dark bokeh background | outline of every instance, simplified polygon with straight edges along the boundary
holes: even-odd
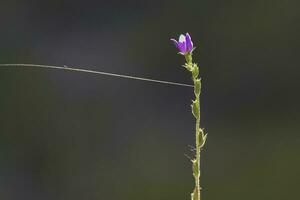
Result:
[[[299,199],[300,173],[300,109],[299,78],[300,17],[298,0],[254,0],[250,1],[232,0],[227,1],[217,0],[128,1],[116,0],[105,1],[51,0],[46,1],[34,0],[21,1],[13,0],[2,0],[0,4],[0,63],[27,63],[76,66],[97,70],[186,83],[191,83],[189,75],[181,66],[184,59],[176,54],[176,50],[169,40],[183,32],[190,32],[197,47],[194,57],[201,67],[201,75],[203,79],[202,108],[202,125],[209,134],[208,141],[202,156],[202,184],[204,200],[266,200]],[[0,200],[141,200],[189,200],[193,185],[190,163],[183,153],[189,153],[187,144],[194,144],[194,120],[190,112],[190,101],[193,96],[193,89],[73,72],[41,69],[12,67],[0,69]]]

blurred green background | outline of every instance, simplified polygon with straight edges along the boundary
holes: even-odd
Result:
[[[2,0],[0,4],[0,63],[27,63],[76,66],[89,69],[187,83],[191,83],[190,76],[181,66],[183,61],[169,39],[185,32],[190,32],[197,48],[193,57],[200,66],[203,81],[202,106],[202,125],[208,133],[208,140],[202,158],[202,176],[203,200],[266,200],[299,199],[300,173],[300,125],[299,63],[300,41],[300,2],[296,0],[254,0],[250,1],[232,0],[165,0],[124,1],[34,0]],[[117,200],[178,200],[189,199],[193,186],[193,179],[189,160],[184,157],[185,153],[190,154],[188,145],[194,143],[194,120],[190,111],[190,103],[193,96],[193,89],[73,72],[28,68],[0,68],[0,200]]]

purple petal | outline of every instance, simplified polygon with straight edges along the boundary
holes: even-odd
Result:
[[[181,34],[179,38],[179,41],[177,42],[181,43],[186,42],[186,36],[182,34]]]
[[[180,53],[184,54],[187,53],[186,42],[178,42],[178,48],[180,52]]]
[[[178,47],[178,43],[175,39],[171,39],[171,40],[174,44],[176,47],[177,49]]]
[[[193,43],[191,39],[191,37],[187,32],[185,37],[186,41],[186,51],[188,52],[192,52],[193,48]]]

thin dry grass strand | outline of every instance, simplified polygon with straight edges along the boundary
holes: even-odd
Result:
[[[135,80],[158,83],[163,84],[179,86],[188,87],[195,87],[192,85],[182,83],[167,81],[152,79],[148,78],[138,77],[134,76],[111,73],[100,71],[91,70],[74,67],[69,67],[65,65],[63,67],[59,66],[44,65],[34,64],[0,64],[0,67],[32,67],[41,68],[54,69],[71,71],[87,73],[95,74],[100,75],[110,76],[114,77],[123,78],[134,80]]]

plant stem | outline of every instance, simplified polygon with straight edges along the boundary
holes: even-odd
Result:
[[[196,200],[200,200],[201,199],[201,195],[200,178],[200,163],[201,153],[200,134],[200,95],[195,95],[196,99],[196,102],[199,104],[197,105],[199,112],[199,116],[196,120],[196,129],[195,127],[196,133],[196,161],[198,170],[197,175],[198,173],[198,177],[195,177],[195,180],[196,190],[198,193],[198,199]]]
[[[186,69],[192,73],[192,77],[194,84],[194,88],[195,100],[193,100],[191,107],[192,108],[192,112],[194,116],[196,119],[195,133],[196,145],[196,153],[195,157],[192,161],[193,167],[193,174],[195,181],[195,188],[192,194],[191,195],[191,199],[194,200],[201,200],[201,196],[200,177],[200,159],[201,149],[205,143],[207,134],[206,136],[203,131],[200,127],[200,101],[201,85],[201,81],[199,77],[199,69],[197,65],[192,62],[192,55],[193,54],[189,53],[185,55],[186,60],[186,64],[185,65]]]

